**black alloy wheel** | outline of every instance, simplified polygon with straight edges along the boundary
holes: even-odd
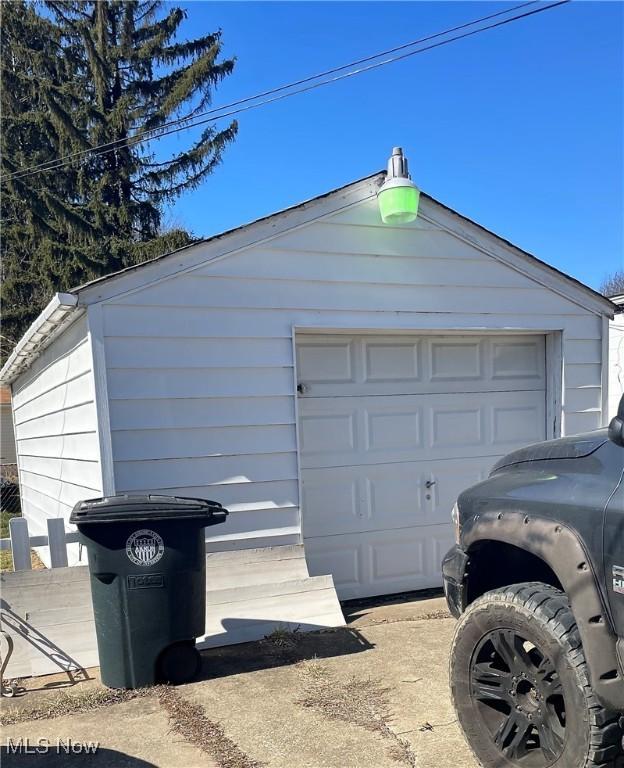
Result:
[[[534,768],[546,768],[559,759],[564,749],[566,721],[563,689],[552,660],[531,642],[512,629],[500,628],[486,634],[475,650],[471,665],[470,688],[486,729],[490,732],[492,739],[503,755],[519,765]]]
[[[524,582],[492,590],[472,601],[458,621],[451,647],[449,671],[451,694],[461,730],[478,763],[485,768],[623,768],[621,713],[606,709],[595,696],[578,628],[567,596],[557,588],[541,582]]]

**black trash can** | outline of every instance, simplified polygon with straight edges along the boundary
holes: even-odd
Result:
[[[201,661],[194,640],[204,633],[206,584],[204,527],[224,522],[228,513],[220,504],[200,499],[151,495],[118,495],[79,502],[72,511],[70,521],[78,526],[81,541],[87,548],[102,683],[113,688],[137,688],[161,682],[181,683],[191,680],[198,673]]]

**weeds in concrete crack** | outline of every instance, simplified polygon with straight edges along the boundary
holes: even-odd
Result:
[[[416,768],[416,757],[408,742],[395,733],[389,725],[392,716],[390,711],[388,695],[390,690],[382,686],[380,681],[353,677],[342,682],[327,666],[316,660],[303,662],[299,665],[304,685],[304,695],[298,702],[301,706],[312,708],[321,713],[329,719],[342,721],[377,733],[390,741],[390,754],[393,759],[412,768]]]
[[[246,755],[230,738],[226,736],[221,726],[207,718],[201,706],[194,704],[183,698],[176,689],[166,686],[160,686],[157,691],[159,701],[169,718],[172,731],[178,734],[187,742],[194,745],[214,759],[221,768],[262,768],[262,764]]]
[[[294,630],[290,630],[287,626],[278,625],[273,631],[265,636],[260,642],[267,646],[283,650],[293,650],[297,648],[300,643],[301,635],[300,628],[297,626]]]
[[[372,619],[365,623],[360,623],[356,624],[356,629],[363,629],[376,626],[403,623],[414,623],[422,621],[439,620],[448,619],[452,618],[451,614],[445,610],[439,610],[415,616],[411,616],[398,618],[382,619]]]
[[[148,695],[151,691],[147,689],[127,690],[118,690],[103,688],[93,688],[73,693],[62,692],[47,701],[43,706],[35,707],[12,708],[0,715],[0,724],[6,726],[28,721],[56,718],[66,715],[88,712],[97,709],[110,706]]]

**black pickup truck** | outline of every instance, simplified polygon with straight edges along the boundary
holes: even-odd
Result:
[[[460,725],[473,752],[483,767],[575,768],[624,766],[624,504],[624,396],[608,429],[537,444],[509,454],[495,465],[488,479],[461,493],[453,512],[457,543],[443,559],[445,591],[450,610],[459,619],[453,642],[450,666],[451,690]]]

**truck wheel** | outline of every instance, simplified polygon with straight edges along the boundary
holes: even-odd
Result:
[[[450,677],[453,702],[466,739],[480,763],[486,768],[524,768],[564,768],[614,767],[620,753],[621,736],[618,713],[606,711],[597,701],[590,686],[587,667],[577,627],[566,595],[547,584],[536,582],[518,584],[488,592],[471,604],[458,623],[451,648]]]

